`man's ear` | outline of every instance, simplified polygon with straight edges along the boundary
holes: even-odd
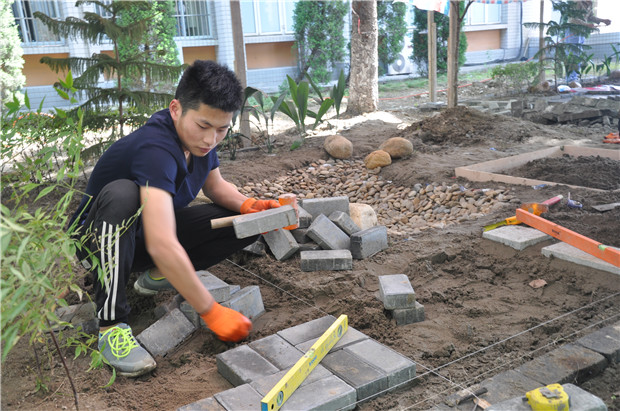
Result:
[[[170,113],[173,120],[176,121],[182,116],[182,107],[180,101],[176,99],[174,99],[170,102],[169,109]]]

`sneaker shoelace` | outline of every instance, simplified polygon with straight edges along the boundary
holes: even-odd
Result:
[[[130,328],[125,328],[115,327],[109,334],[107,338],[108,343],[110,347],[112,354],[117,358],[123,358],[130,354],[131,350],[134,348],[139,347],[139,345],[135,339]]]

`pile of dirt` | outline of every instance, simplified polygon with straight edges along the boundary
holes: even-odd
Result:
[[[620,189],[620,161],[598,156],[584,156],[574,157],[566,154],[560,157],[551,157],[534,160],[520,167],[512,169],[505,173],[514,176],[579,186],[599,189],[604,190],[615,190]]]

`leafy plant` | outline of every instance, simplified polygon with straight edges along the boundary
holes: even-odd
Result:
[[[299,58],[300,72],[299,79],[303,79],[307,74],[317,83],[327,83],[331,77],[331,71],[328,67],[344,60],[345,54],[345,40],[342,28],[349,8],[348,2],[340,0],[330,1],[299,1],[295,4],[294,15],[294,22],[295,40]]]
[[[142,43],[149,29],[153,15],[149,13],[125,25],[121,23],[121,16],[125,13],[149,10],[149,1],[122,1],[104,2],[93,0],[77,0],[76,7],[93,4],[100,9],[104,17],[94,12],[85,12],[83,18],[68,17],[64,20],[56,20],[40,12],[35,12],[34,16],[38,19],[54,34],[88,43],[99,44],[112,42],[113,56],[102,53],[96,53],[89,57],[74,57],[54,58],[47,56],[41,57],[41,62],[56,72],[69,69],[78,74],[73,85],[86,95],[88,99],[79,106],[85,114],[85,121],[88,126],[101,123],[100,111],[111,104],[117,105],[116,119],[119,129],[119,135],[123,136],[123,126],[127,120],[126,106],[145,111],[152,105],[158,106],[167,105],[172,97],[171,93],[134,89],[124,86],[123,78],[139,76],[146,78],[153,82],[173,83],[177,80],[183,69],[182,65],[156,63],[149,60],[153,53],[158,54],[157,50],[142,50],[133,54],[121,56],[119,49],[119,43],[133,42],[137,44]],[[110,88],[102,88],[97,85],[102,74],[106,78],[115,80],[115,86]],[[104,113],[108,118],[110,113]]]
[[[528,87],[535,79],[538,73],[538,64],[535,62],[527,62],[523,63],[513,63],[493,67],[491,71],[491,77],[507,88],[515,90],[519,93],[526,91]]]
[[[270,155],[273,151],[275,142],[269,131],[269,125],[271,121],[272,126],[274,117],[278,109],[277,105],[273,103],[263,91],[248,86],[246,89],[246,96],[249,88],[250,95],[247,99],[248,101],[251,99],[257,103],[246,108],[254,118],[255,117],[257,121],[256,125],[259,130],[261,129],[262,119],[265,122],[264,143],[267,148],[267,151]],[[271,102],[271,107],[267,107],[269,102]],[[281,96],[284,97],[285,93]]]
[[[24,61],[22,56],[23,52],[17,26],[11,8],[11,2],[5,1],[0,3],[0,25],[3,29],[0,32],[0,50],[2,73],[0,77],[0,116],[4,109],[4,104],[10,100],[11,94],[22,88],[25,83],[25,77],[22,72]]]
[[[413,51],[411,58],[416,64],[420,75],[424,76],[428,75],[428,34],[427,11],[414,8],[414,24],[415,26],[412,39]],[[440,13],[434,13],[434,19],[437,29],[437,73],[443,73],[447,72],[449,25],[449,17]],[[467,47],[467,40],[465,34],[461,31],[459,35],[458,60],[458,65],[460,66],[465,63],[465,54]],[[462,14],[467,6],[464,2],[459,2],[460,12]]]
[[[404,46],[404,39],[407,32],[407,24],[405,18],[407,6],[404,2],[388,0],[378,0],[377,5],[378,41],[379,75],[385,74],[387,66],[393,63],[398,57]]]
[[[346,79],[344,74],[344,70],[341,70],[338,81],[332,88],[330,92],[330,96],[334,103],[333,102],[336,112],[336,118],[339,119],[340,109],[341,103],[345,93],[346,85]]]

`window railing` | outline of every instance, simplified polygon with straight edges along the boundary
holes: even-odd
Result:
[[[27,0],[15,0],[11,5],[20,38],[24,45],[36,45],[63,44],[63,39],[49,30],[40,20],[34,17],[34,13],[38,11],[52,18],[60,18],[60,13],[57,1],[53,0],[44,1],[40,0],[33,1]]]
[[[175,16],[177,23],[177,36],[182,38],[197,37],[213,37],[211,30],[209,10],[209,3],[205,0],[175,0],[176,13]]]

